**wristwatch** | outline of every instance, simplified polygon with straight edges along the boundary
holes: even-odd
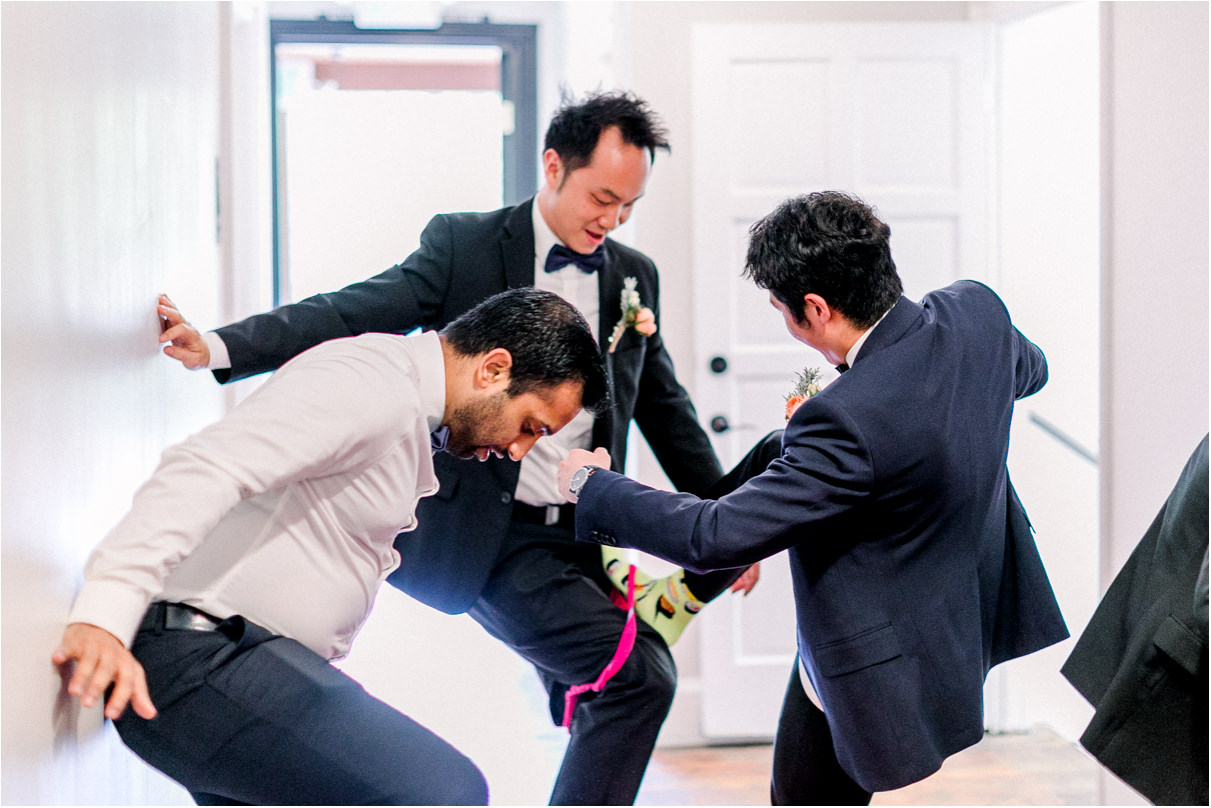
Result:
[[[569,483],[569,493],[574,497],[578,499],[580,492],[590,476],[602,467],[591,465],[585,465],[575,471],[572,476]]]

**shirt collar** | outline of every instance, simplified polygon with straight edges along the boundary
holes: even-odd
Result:
[[[555,235],[545,221],[539,208],[537,194],[532,203],[532,220],[533,224],[536,266],[536,271],[540,272],[550,250],[554,245],[562,243]]]
[[[852,367],[861,349],[869,336],[873,331],[883,320],[891,310],[890,307],[873,325],[861,334],[847,353],[845,359],[845,365]]]
[[[421,413],[425,416],[430,433],[436,431],[441,427],[445,408],[445,369],[442,349],[438,332],[428,331],[415,336],[419,347],[415,354],[418,373]]]

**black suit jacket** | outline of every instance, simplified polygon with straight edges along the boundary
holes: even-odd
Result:
[[[418,249],[399,264],[377,276],[332,293],[321,294],[217,330],[231,354],[232,369],[214,374],[221,383],[274,370],[293,356],[325,340],[369,332],[406,333],[416,328],[439,329],[494,293],[534,284],[535,249],[531,201],[489,213],[454,213],[435,216],[423,231]],[[452,614],[467,610],[478,596],[496,559],[510,519],[520,464],[495,458],[485,463],[462,461],[440,452],[435,458],[440,484],[440,492],[418,504],[418,528],[396,539],[402,562],[389,580],[421,601]],[[608,449],[617,468],[624,467],[628,424],[634,418],[672,483],[681,490],[703,493],[723,472],[684,388],[679,384],[659,331],[650,338],[628,328],[614,353],[605,353],[611,382],[612,407],[595,421],[591,443]],[[600,313],[599,342],[604,347],[621,314],[620,297],[625,277],[636,277],[641,300],[659,316],[659,277],[651,259],[608,238],[601,246],[606,258],[599,274]]]
[[[577,510],[577,538],[642,549],[696,570],[743,566],[788,548],[795,592],[799,653],[825,709],[840,764],[866,791],[885,791],[915,782],[937,770],[946,756],[977,742],[983,735],[982,687],[989,667],[1067,638],[1067,632],[1021,505],[1010,486],[1006,464],[1013,401],[1040,390],[1048,377],[1043,354],[1014,328],[1000,299],[984,285],[963,281],[913,302],[903,297],[869,336],[851,369],[798,409],[784,430],[783,453],[765,472],[718,501],[700,501],[689,495],[654,491],[608,471],[592,475],[581,494]]]
[[[1208,531],[1208,440],[1205,436],[1184,468],[1171,495],[1107,591],[1061,671],[1097,711],[1080,742],[1111,771],[1156,804],[1206,805],[1208,801],[1208,618],[1207,565]]]

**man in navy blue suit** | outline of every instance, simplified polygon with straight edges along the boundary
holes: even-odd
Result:
[[[1013,326],[1002,300],[982,284],[963,280],[914,302],[905,297],[889,248],[890,230],[864,202],[841,193],[825,192],[789,199],[752,228],[745,273],[769,294],[792,336],[821,353],[844,374],[797,409],[784,430],[781,456],[733,492],[716,500],[650,489],[610,470],[606,450],[573,450],[560,466],[560,489],[575,502],[577,539],[647,551],[694,570],[739,567],[789,549],[797,612],[799,665],[792,671],[775,742],[771,795],[774,804],[867,804],[872,792],[899,788],[934,773],[947,756],[977,742],[983,734],[982,687],[990,666],[1061,641],[1068,635],[1020,503],[1009,481],[1006,464],[1013,401],[1039,391],[1048,378],[1045,356]]]

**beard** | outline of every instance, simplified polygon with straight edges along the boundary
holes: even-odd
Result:
[[[504,390],[487,398],[463,405],[452,412],[448,420],[450,434],[445,450],[453,456],[465,459],[473,457],[476,449],[495,445],[493,436],[499,436],[505,431],[502,427],[504,409],[509,397]],[[501,450],[507,452],[507,447],[499,446]]]

